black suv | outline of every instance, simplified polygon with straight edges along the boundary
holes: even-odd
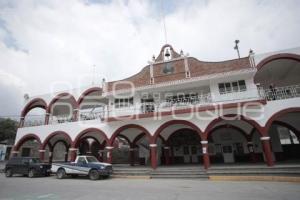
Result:
[[[8,162],[5,167],[5,171],[6,177],[10,177],[14,175],[12,174],[18,174],[27,175],[31,178],[39,175],[48,176],[50,175],[51,171],[51,165],[43,163],[42,164],[39,158],[27,157],[12,157]]]

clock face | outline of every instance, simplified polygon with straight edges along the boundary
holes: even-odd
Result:
[[[163,68],[163,73],[166,74],[172,74],[174,72],[174,68],[171,63],[166,63],[164,67]]]

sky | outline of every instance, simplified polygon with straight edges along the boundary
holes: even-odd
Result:
[[[157,56],[161,48],[166,42],[172,45],[178,52],[182,50],[192,56],[204,61],[220,61],[237,57],[234,47],[234,40],[239,39],[241,55],[247,57],[250,47],[257,53],[261,53],[296,47],[300,47],[300,1],[296,0],[178,0],[89,0],[0,0],[0,116],[19,115],[23,104],[24,94],[32,96],[73,88],[77,88],[93,84],[99,85],[104,77],[108,81],[123,79],[140,71],[146,65],[153,55]],[[167,42],[164,35],[163,20],[164,15],[167,34]]]

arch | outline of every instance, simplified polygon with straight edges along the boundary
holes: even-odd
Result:
[[[132,144],[128,137],[124,135],[120,134],[117,136],[126,140],[131,147],[132,145]]]
[[[66,149],[68,149],[69,148],[71,144],[69,144],[64,140],[58,140],[54,142],[55,143],[51,145],[51,150],[53,151],[55,147],[58,143],[63,143]]]
[[[169,121],[161,125],[155,132],[153,138],[154,143],[158,142],[157,141],[157,139],[162,131],[169,126],[177,124],[185,125],[188,126],[196,131],[199,135],[202,141],[204,139],[203,137],[203,133],[198,126],[197,126],[191,122],[183,120],[172,120],[170,121]]]
[[[77,101],[78,106],[80,105],[86,96],[93,92],[98,92],[96,91],[102,92],[102,88],[98,87],[94,87],[90,88],[84,91],[81,95]]]
[[[168,139],[166,139],[166,143],[169,144],[170,142],[170,138],[174,135],[181,131],[187,130],[191,131],[195,131],[195,132],[197,131],[187,128],[183,128],[179,129],[175,131],[169,135]],[[197,136],[200,137],[200,141],[201,139],[201,138],[199,134],[197,132]]]
[[[273,122],[280,117],[288,113],[300,112],[300,107],[291,107],[293,108],[289,108],[281,110],[275,113],[270,117],[266,123],[265,128],[267,132],[270,128]]]
[[[25,135],[20,139],[19,140],[15,146],[14,149],[15,151],[19,151],[19,148],[27,141],[33,139],[37,140],[40,146],[42,145],[40,144],[42,144],[40,139],[39,136],[38,136],[35,134],[29,134]]]
[[[72,144],[72,140],[71,138],[66,132],[62,131],[56,131],[54,132],[47,136],[47,137],[44,141],[42,145],[42,149],[45,149],[46,146],[52,138],[58,135],[60,135],[64,136],[64,138],[68,141],[70,145]]]
[[[75,147],[77,147],[79,143],[79,142],[81,139],[81,137],[90,132],[97,132],[97,134],[98,134],[104,138],[104,142],[105,140],[107,144],[108,140],[108,139],[106,134],[101,130],[97,128],[88,128],[84,130],[79,133],[76,137],[74,141],[72,146]],[[89,137],[91,136],[86,136],[91,138],[94,136]],[[98,141],[96,138],[92,138],[94,139]]]
[[[26,104],[21,113],[21,117],[25,117],[27,113],[31,110],[35,108],[41,108],[47,110],[47,103],[41,98],[35,98],[33,99],[29,102]]]
[[[51,100],[51,101],[48,106],[46,111],[48,112],[46,113],[50,113],[53,105],[59,100],[67,97],[71,99],[71,104],[76,110],[78,107],[78,105],[76,100],[73,95],[72,95],[69,93],[61,93],[57,95]]]
[[[254,134],[253,128],[250,133],[251,134],[248,134],[242,129],[234,125],[232,125],[222,124],[224,125],[220,125],[215,127],[207,133],[207,138],[209,138],[212,134],[213,132],[223,128],[228,128],[233,129],[239,132],[244,136],[247,141],[250,141],[252,137],[253,132]]]
[[[135,124],[127,124],[129,125],[125,125],[119,128],[114,132],[110,138],[109,143],[110,146],[112,146],[114,141],[116,137],[118,137],[121,132],[127,129],[131,128],[135,128],[140,130],[145,134],[148,139],[149,143],[153,142],[152,141],[152,137],[149,131],[145,128],[139,125]]]
[[[270,56],[264,59],[257,64],[257,67],[256,65],[258,72],[261,69],[267,64],[273,61],[281,59],[289,59],[293,60],[298,61],[300,62],[300,55],[288,53],[280,53],[282,54],[278,54]]]
[[[205,130],[205,136],[207,140],[208,133],[214,128],[214,127],[217,123],[223,120],[227,120],[223,118],[229,117],[230,118],[235,118],[235,120],[240,120],[244,121],[248,123],[258,130],[258,133],[262,136],[264,136],[265,133],[263,129],[257,122],[242,115],[234,114],[229,114],[227,115],[221,116],[211,121],[208,125]]]

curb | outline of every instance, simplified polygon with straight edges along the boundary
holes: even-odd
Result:
[[[300,183],[300,177],[284,176],[209,176],[209,180],[212,181],[261,181],[278,182],[295,182]]]

